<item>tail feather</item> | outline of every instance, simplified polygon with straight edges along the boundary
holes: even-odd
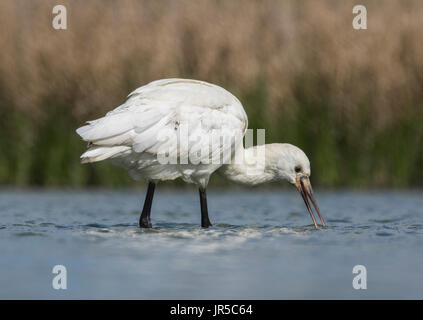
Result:
[[[81,155],[81,163],[89,163],[96,162],[111,158],[114,158],[124,153],[129,150],[130,150],[130,147],[126,146],[97,146],[93,145],[95,146],[90,147],[86,152]]]
[[[87,122],[88,124],[77,129],[76,132],[81,136],[84,141],[91,141],[102,140],[123,134],[132,129],[133,129],[132,119],[129,114],[124,114],[116,114],[111,116],[107,116],[99,119]]]

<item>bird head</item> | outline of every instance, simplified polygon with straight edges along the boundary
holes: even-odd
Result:
[[[285,180],[295,186],[303,199],[313,221],[315,227],[318,228],[317,223],[312,210],[311,205],[313,205],[321,221],[323,227],[327,227],[325,223],[313,194],[312,187],[310,181],[311,170],[310,169],[310,161],[304,152],[297,147],[290,144],[272,144],[270,149],[271,150],[266,150],[266,154],[269,151],[273,154],[273,158],[276,159],[276,168],[274,168],[277,173],[278,180]]]

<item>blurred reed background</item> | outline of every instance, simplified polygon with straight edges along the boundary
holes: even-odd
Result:
[[[81,165],[78,157],[86,147],[74,130],[86,121],[96,118],[122,103],[130,91],[153,80],[170,77],[185,77],[205,80],[225,87],[241,100],[249,116],[250,128],[266,128],[266,142],[288,142],[300,146],[311,158],[314,184],[326,187],[404,187],[423,186],[423,1],[360,1],[368,10],[368,29],[360,32],[352,28],[352,8],[357,1],[251,1],[171,0],[149,1],[85,1],[1,0],[0,6],[0,185],[31,186],[84,186],[88,185],[121,186],[133,184],[125,171],[108,163]],[[52,29],[52,7],[57,4],[66,5],[68,13],[68,29],[64,31]]]

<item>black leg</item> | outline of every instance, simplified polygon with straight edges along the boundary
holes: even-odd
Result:
[[[201,227],[206,228],[213,225],[210,222],[208,215],[207,201],[206,190],[201,188],[199,188],[200,199],[201,211]]]
[[[155,187],[155,183],[153,182],[149,182],[146,196],[143,209],[140,218],[139,222],[139,226],[142,228],[151,228],[152,226],[150,219],[151,208],[154,194]]]

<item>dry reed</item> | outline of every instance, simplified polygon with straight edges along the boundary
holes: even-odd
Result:
[[[190,77],[220,84],[238,96],[243,102],[253,127],[266,127],[268,141],[287,141],[299,144],[311,157],[317,182],[324,185],[387,186],[421,185],[423,176],[419,168],[423,163],[423,40],[423,1],[362,1],[368,12],[368,29],[359,31],[352,29],[354,1],[278,1],[216,0],[108,1],[90,0],[60,1],[68,10],[68,30],[60,31],[52,29],[52,8],[58,1],[2,0],[0,6],[0,117],[0,184],[66,184],[109,183],[95,168],[79,169],[77,155],[82,149],[72,130],[84,121],[100,116],[122,102],[129,91],[152,80],[169,77]],[[68,146],[63,151],[57,151],[60,144]],[[128,181],[116,178],[110,181]]]

